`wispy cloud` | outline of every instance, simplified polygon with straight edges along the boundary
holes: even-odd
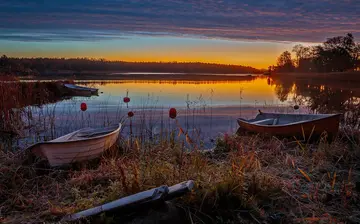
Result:
[[[360,37],[360,15],[360,5],[357,0],[238,0],[117,0],[81,0],[77,1],[61,0],[46,1],[38,0],[30,1],[8,0],[0,4],[0,39],[19,41],[96,41],[104,39],[119,39],[131,34],[146,35],[197,36],[211,38],[259,40],[278,41],[310,42],[323,41],[325,37],[341,35],[351,31],[355,36]]]

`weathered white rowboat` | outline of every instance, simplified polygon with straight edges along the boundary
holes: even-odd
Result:
[[[75,162],[79,162],[88,160],[93,159],[98,157],[105,151],[115,144],[118,138],[121,128],[121,124],[116,125],[104,128],[87,128],[81,129],[58,138],[47,142],[43,142],[32,145],[28,149],[36,155],[43,158],[47,159],[51,167],[60,166],[68,164]]]

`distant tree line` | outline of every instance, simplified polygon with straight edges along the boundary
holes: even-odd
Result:
[[[295,59],[292,59],[290,51],[283,52],[278,58],[276,66],[270,66],[268,70],[279,72],[316,72],[320,73],[335,72],[339,72],[359,70],[360,66],[360,43],[355,42],[353,35],[350,33],[344,36],[340,36],[329,38],[323,43],[319,45],[310,47],[304,46],[300,44],[293,47],[292,51],[295,55]]]
[[[71,71],[77,74],[81,74],[81,72],[92,72],[97,71],[102,72],[106,71],[127,72],[167,72],[190,73],[261,73],[260,70],[248,66],[205,63],[167,62],[169,63],[161,62],[134,62],[114,61],[110,61],[103,59],[75,58],[65,59],[67,58],[16,58],[3,55],[0,59],[0,73],[4,74],[8,73],[20,75],[32,75],[58,73],[66,71]]]

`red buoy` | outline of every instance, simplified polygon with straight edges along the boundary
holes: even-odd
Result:
[[[169,116],[171,119],[175,119],[177,115],[177,112],[175,108],[171,108],[169,111]]]
[[[87,109],[87,104],[85,103],[81,103],[80,108],[82,111],[86,111]]]
[[[129,103],[130,102],[130,98],[128,97],[124,97],[123,101],[126,103]]]

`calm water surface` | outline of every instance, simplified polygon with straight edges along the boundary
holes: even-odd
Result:
[[[340,111],[349,99],[357,99],[358,85],[344,87],[344,84],[325,85],[323,82],[305,81],[275,80],[262,77],[244,77],[238,81],[183,81],[137,80],[77,81],[79,85],[85,85],[91,87],[99,88],[99,96],[85,97],[76,97],[39,108],[33,108],[34,117],[43,119],[43,130],[41,134],[51,139],[85,126],[102,126],[124,121],[125,127],[122,134],[126,135],[130,133],[127,112],[132,111],[136,114],[132,119],[132,131],[134,135],[157,135],[163,131],[176,130],[181,127],[195,138],[200,139],[208,143],[221,134],[226,133],[233,133],[237,128],[236,118],[241,117],[249,118],[255,116],[258,110],[290,113],[309,112],[329,110]],[[178,111],[177,123],[168,118],[168,109],[174,106]],[[80,111],[80,105],[83,101],[87,104],[88,110],[84,112]],[[127,94],[132,101],[128,104],[123,103],[123,99]],[[302,108],[298,111],[294,111],[293,107],[296,103]],[[49,132],[49,122],[53,130]]]
[[[202,81],[198,82],[194,81],[155,81],[147,80],[108,82],[100,84],[96,82],[88,85],[99,89],[99,92],[103,92],[97,97],[93,97],[84,101],[91,105],[97,105],[106,102],[109,107],[118,106],[122,99],[127,93],[131,100],[129,106],[136,107],[143,106],[144,103],[150,99],[156,102],[157,106],[172,107],[186,107],[188,101],[202,102],[215,107],[223,106],[238,106],[242,105],[251,106],[258,104],[287,104],[280,101],[275,92],[275,86],[271,86],[267,84],[267,79],[261,78],[257,78],[253,80],[235,81]],[[70,102],[63,102],[58,105],[65,106]]]

